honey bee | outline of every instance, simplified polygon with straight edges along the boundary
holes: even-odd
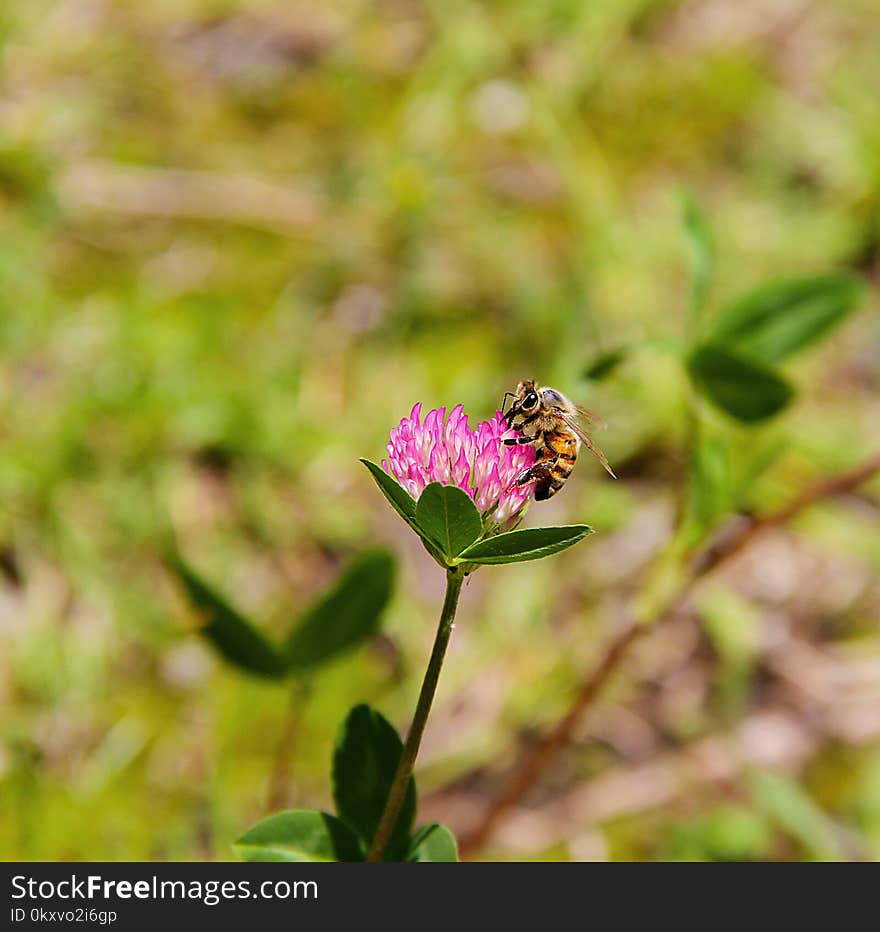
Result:
[[[598,418],[576,405],[555,388],[538,386],[535,380],[524,380],[519,382],[515,391],[505,393],[502,410],[510,397],[514,401],[504,417],[509,427],[520,432],[521,436],[502,441],[507,445],[534,444],[537,450],[536,463],[518,473],[513,484],[519,486],[535,481],[535,500],[547,500],[560,490],[572,471],[582,444],[594,455],[612,477],[616,477],[605,456],[588,435],[581,424],[597,423]]]

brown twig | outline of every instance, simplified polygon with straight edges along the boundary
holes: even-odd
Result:
[[[742,523],[725,539],[724,532],[700,554],[693,566],[692,575],[697,578],[708,573],[729,557],[745,548],[757,535],[770,528],[783,525],[816,503],[851,492],[880,471],[880,453],[870,458],[860,466],[848,472],[825,479],[806,489],[785,506],[763,517],[747,519]]]
[[[459,840],[463,858],[483,847],[507,812],[521,801],[546,771],[552,761],[569,741],[584,713],[596,700],[639,636],[674,617],[682,610],[698,581],[747,547],[763,532],[786,523],[816,503],[852,491],[880,471],[880,453],[846,473],[823,480],[808,488],[783,507],[762,517],[740,517],[722,529],[693,562],[679,590],[651,624],[631,623],[616,636],[596,665],[585,678],[564,716],[530,749],[511,774],[474,829]]]

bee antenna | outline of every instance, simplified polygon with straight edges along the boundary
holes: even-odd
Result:
[[[514,393],[507,391],[504,395],[501,410],[504,414],[504,408],[507,402],[507,398],[515,397]]]

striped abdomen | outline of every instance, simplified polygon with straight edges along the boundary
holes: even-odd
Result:
[[[576,462],[579,446],[579,440],[573,432],[558,428],[543,435],[543,448],[539,455],[539,461],[551,463],[548,479],[537,483],[535,495],[536,500],[545,500],[551,497],[562,487],[569,476]]]

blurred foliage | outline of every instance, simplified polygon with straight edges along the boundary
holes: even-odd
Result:
[[[430,644],[442,574],[378,498],[357,457],[381,458],[388,430],[420,399],[429,407],[459,403],[484,418],[522,376],[558,385],[609,423],[599,440],[621,480],[614,484],[586,456],[562,494],[529,513],[527,524],[591,524],[591,544],[535,564],[479,571],[467,589],[420,766],[420,800],[456,778],[484,772],[484,795],[522,737],[556,719],[636,594],[645,606],[732,511],[757,512],[780,505],[806,484],[877,452],[880,243],[880,10],[868,0],[560,0],[284,3],[261,0],[29,0],[0,7],[0,805],[0,855],[28,859],[228,858],[243,827],[260,818],[287,710],[274,683],[241,676],[194,636],[162,559],[170,520],[186,558],[276,645],[360,552],[381,542],[403,557],[383,636],[324,666],[299,722],[290,803],[330,808],[325,771],[337,725],[352,705],[367,700],[404,726]],[[592,786],[604,803],[531,834],[511,827],[488,853],[494,857],[880,858],[878,483],[779,530],[701,594],[692,613],[645,643],[534,803]],[[709,399],[730,398],[717,353],[737,390],[773,381],[782,414],[747,427],[702,402],[694,392],[716,379]],[[824,341],[788,358],[810,335],[759,329],[769,302],[775,322],[803,281],[827,286],[808,314]],[[698,751],[716,766],[685,766]]]
[[[263,636],[257,624],[245,617],[193,571],[177,553],[172,553],[166,562],[185,592],[196,617],[196,627],[220,655],[246,673],[276,678],[313,673],[324,664],[353,649],[376,632],[391,594],[394,566],[391,555],[385,551],[375,550],[363,554],[351,563],[335,584],[312,605],[291,629],[282,645],[276,646]]]
[[[334,750],[332,771],[333,795],[339,817],[316,810],[288,810],[271,816],[252,827],[236,843],[236,850],[247,861],[364,861],[376,836],[403,749],[403,744],[394,727],[376,710],[362,703],[351,710],[339,731]],[[415,780],[410,776],[399,814],[390,832],[382,860],[405,861],[457,861],[456,841],[444,826],[434,823],[412,830],[417,806]]]

